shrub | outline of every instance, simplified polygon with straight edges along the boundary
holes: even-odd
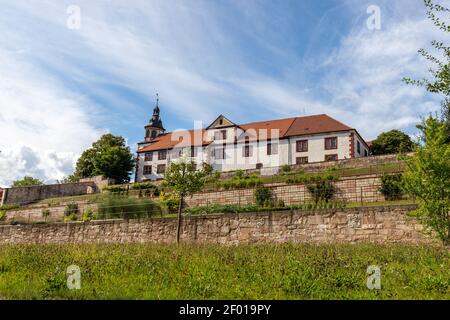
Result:
[[[281,172],[283,173],[287,173],[291,172],[291,166],[286,164],[282,166],[281,167]]]
[[[160,195],[160,191],[159,187],[154,184],[150,182],[144,182],[140,183],[135,183],[131,185],[131,189],[134,190],[139,190],[139,197],[146,196],[158,196]]]
[[[316,176],[310,177],[306,184],[308,190],[312,196],[316,205],[319,201],[323,201],[327,202],[331,200],[334,196],[337,190],[334,184],[335,177],[331,175],[324,176]]]
[[[268,201],[272,200],[273,194],[272,196],[272,191],[268,188],[264,186],[260,185],[255,189],[254,194],[255,201],[258,206],[266,206],[268,203]]]
[[[237,170],[236,170],[234,174],[233,179],[235,179],[239,180],[244,178],[244,171],[240,169],[239,169]]]
[[[386,201],[387,200],[391,201],[393,200],[397,200],[402,198],[404,194],[403,190],[403,186],[402,175],[400,174],[392,175],[388,175],[386,174],[381,177],[381,185],[379,189],[379,190],[383,195]]]
[[[64,211],[65,221],[72,221],[77,220],[77,217],[79,213],[79,208],[77,203],[71,203],[67,204]]]
[[[160,202],[168,213],[174,214],[178,212],[180,197],[175,194],[169,194],[162,192],[161,191],[160,198]]]
[[[105,191],[109,193],[122,194],[124,194],[128,192],[128,187],[123,185],[112,185],[110,186],[106,186],[102,188],[102,191]]]
[[[19,205],[13,204],[5,204],[0,206],[0,210],[4,210],[6,211],[16,209],[20,207]]]
[[[143,199],[131,198],[124,196],[110,196],[103,200],[98,206],[98,219],[111,219],[118,218],[129,219],[145,217],[150,217],[156,214],[161,214],[161,207],[154,202],[149,199]]]
[[[94,220],[95,220],[95,214],[94,212],[90,207],[83,212],[83,215],[81,219],[84,222],[88,222]]]
[[[2,221],[6,220],[7,215],[6,210],[0,210],[0,221]]]
[[[220,184],[222,188],[226,190],[239,189],[252,188],[263,184],[260,178],[252,176],[253,177],[247,177],[243,179],[236,179],[224,181]]]

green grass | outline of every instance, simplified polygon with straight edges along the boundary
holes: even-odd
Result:
[[[153,245],[149,244],[95,245],[78,244],[74,245],[8,245],[0,247],[0,297],[7,299],[307,299],[450,299],[450,251],[439,247],[421,246],[361,244],[357,245],[276,245],[272,244],[228,246],[210,245]],[[66,286],[66,268],[73,263],[81,268],[81,290],[68,290]],[[382,269],[381,290],[369,290],[366,286],[367,275],[366,270],[369,265],[377,265]]]

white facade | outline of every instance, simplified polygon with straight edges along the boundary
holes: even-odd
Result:
[[[194,147],[195,153],[192,158],[199,168],[203,162],[211,164],[215,170],[223,172],[244,169],[267,168],[306,163],[339,160],[367,156],[369,151],[367,145],[359,135],[356,130],[352,129],[341,131],[284,137],[278,138],[278,132],[252,132],[248,129],[244,130],[226,119],[219,117],[210,127],[206,128],[203,141],[208,141],[206,145]],[[170,161],[177,159],[182,155],[192,156],[192,147],[179,147],[175,146],[165,150],[166,158],[161,150],[146,151],[138,152],[138,159],[136,177],[137,181],[153,180],[162,179],[164,175],[164,170],[169,165]],[[269,141],[266,136],[272,137]],[[268,145],[271,144],[270,152]],[[249,137],[247,142],[245,136]]]

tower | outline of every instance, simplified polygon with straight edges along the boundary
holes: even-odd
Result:
[[[145,127],[145,140],[146,142],[150,141],[154,139],[165,132],[160,116],[159,101],[159,96],[157,93],[156,105],[153,111],[153,114],[149,122]]]

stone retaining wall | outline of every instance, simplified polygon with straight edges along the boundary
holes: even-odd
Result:
[[[331,242],[342,243],[372,242],[427,243],[434,241],[420,233],[421,226],[406,216],[407,212],[415,208],[411,206],[392,206],[390,207],[381,207],[304,211],[296,211],[194,216],[183,219],[181,238],[183,242],[199,242],[229,244],[271,242],[279,243],[292,242],[305,242],[312,243]],[[126,221],[122,220],[25,225],[0,226],[0,243],[143,243],[175,243],[176,218],[157,218],[152,219]]]
[[[355,177],[347,177],[339,179],[335,184],[339,191],[337,196],[349,202],[364,202],[362,203],[385,201],[384,196],[378,191],[381,185],[381,181],[379,175],[366,175]],[[242,189],[238,190],[204,192],[195,194],[191,197],[187,197],[185,201],[188,207],[199,206],[204,206],[212,204],[228,204],[245,205],[254,203],[254,189]],[[275,197],[280,200],[283,200],[286,205],[300,204],[312,199],[304,184],[283,184],[279,183],[270,186]]]

